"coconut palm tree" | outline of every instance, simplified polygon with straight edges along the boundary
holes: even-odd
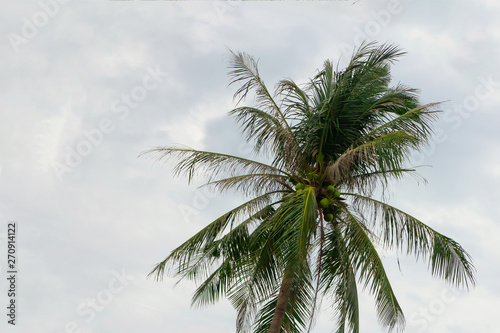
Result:
[[[167,258],[156,265],[150,275],[160,279],[167,273],[198,281],[199,285],[193,297],[193,305],[201,306],[213,303],[226,296],[237,311],[237,332],[310,332],[319,301],[326,296],[333,302],[337,320],[337,332],[359,332],[358,284],[374,296],[379,321],[388,331],[404,329],[405,320],[377,250],[380,246],[416,256],[426,261],[432,274],[456,286],[467,288],[475,283],[473,266],[470,257],[457,242],[439,233],[414,217],[374,197],[376,193],[384,193],[390,181],[415,174],[415,170],[404,166],[411,152],[425,145],[432,134],[431,124],[436,117],[438,103],[420,105],[416,90],[399,84],[390,88],[390,65],[404,53],[396,45],[367,43],[356,51],[345,69],[337,70],[329,60],[307,85],[301,86],[288,79],[279,82],[273,95],[261,79],[255,59],[245,53],[232,53],[230,68],[231,83],[240,85],[235,94],[238,104],[252,91],[256,97],[256,106],[240,106],[229,112],[242,127],[248,141],[253,142],[256,154],[266,156],[268,164],[247,158],[177,146],[158,147],[149,151],[159,159],[174,159],[174,175],[186,174],[190,180],[199,173],[208,177],[206,185],[221,192],[238,191],[247,197],[247,201],[216,219],[173,251]]]

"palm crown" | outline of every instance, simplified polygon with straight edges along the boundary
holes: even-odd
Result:
[[[374,189],[385,189],[389,181],[415,172],[403,166],[411,152],[426,143],[432,134],[431,125],[436,116],[436,104],[419,105],[416,90],[400,85],[390,87],[390,64],[403,54],[395,45],[362,44],[344,70],[337,70],[329,60],[312,80],[302,88],[290,79],[278,82],[274,95],[267,89],[259,74],[256,61],[245,53],[232,53],[230,68],[231,84],[241,84],[235,95],[240,103],[251,90],[256,94],[256,106],[239,106],[230,113],[242,127],[248,141],[253,142],[256,154],[266,154],[272,162],[264,163],[246,158],[176,146],[158,147],[147,153],[155,153],[158,159],[175,159],[174,174],[188,174],[189,180],[199,172],[209,177],[207,185],[220,191],[235,190],[247,195],[249,200],[216,219],[176,249],[149,274],[161,279],[168,267],[174,274],[201,282],[193,297],[193,305],[207,305],[226,295],[237,311],[237,332],[302,332],[311,329],[317,303],[324,296],[331,296],[336,312],[337,332],[359,332],[358,283],[374,295],[379,322],[390,331],[403,329],[405,321],[377,251],[377,246],[383,246],[420,257],[427,261],[431,273],[456,286],[468,286],[475,283],[470,257],[457,242],[439,233],[415,218],[373,197]]]

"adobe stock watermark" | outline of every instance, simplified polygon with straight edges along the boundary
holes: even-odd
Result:
[[[113,270],[112,273],[113,277],[109,279],[106,287],[100,290],[90,297],[88,297],[76,307],[76,314],[79,316],[80,320],[76,321],[70,321],[65,324],[63,330],[57,333],[82,333],[82,327],[84,327],[91,323],[96,317],[98,313],[102,312],[113,300],[116,296],[124,291],[126,287],[128,287],[131,281],[134,281],[136,277],[127,274],[123,268],[120,272]]]
[[[32,39],[36,37],[41,29],[45,27],[49,22],[53,18],[60,12],[61,6],[64,6],[72,0],[41,0],[37,2],[40,9],[33,14],[30,18],[23,16],[21,19],[21,25],[19,33],[11,32],[7,33],[7,38],[11,46],[15,53],[18,53],[20,45],[27,44]]]
[[[475,88],[474,92],[465,97],[460,103],[455,103],[451,109],[445,109],[443,117],[444,122],[450,124],[453,130],[457,130],[470,115],[480,107],[481,103],[490,98],[493,94],[500,86],[500,81],[495,81],[490,74],[486,79],[482,76],[478,77],[478,83]],[[411,161],[416,165],[422,165],[428,157],[432,155],[435,152],[437,145],[443,143],[448,140],[448,136],[443,128],[438,127],[434,130],[435,134],[427,146],[418,151],[414,151],[410,158]]]
[[[83,138],[77,141],[74,147],[68,145],[65,147],[66,153],[63,163],[55,162],[52,166],[53,171],[60,182],[63,182],[63,176],[67,173],[71,173],[83,162],[84,158],[90,155],[95,149],[103,143],[105,135],[112,133],[116,127],[116,120],[114,121],[110,118],[106,117],[101,119],[96,127],[87,131],[82,132]],[[119,120],[126,120],[130,115],[130,111],[136,109],[147,97],[150,91],[157,89],[164,80],[166,73],[161,71],[158,65],[154,68],[150,67],[146,68],[147,73],[143,78],[141,82],[132,88],[128,94],[123,94],[112,102],[110,108],[113,113],[117,115]]]
[[[427,332],[427,328],[433,324],[438,318],[438,317],[444,313],[449,305],[453,303],[457,300],[459,296],[463,295],[463,292],[453,290],[448,288],[441,289],[441,291],[439,296],[431,300],[427,305],[423,307],[419,307],[418,311],[412,313],[409,318],[409,324],[414,327],[417,328],[418,332]]]
[[[386,4],[385,9],[369,12],[372,19],[367,22],[361,27],[355,27],[352,43],[340,43],[339,47],[340,47],[342,54],[348,55],[353,53],[357,47],[367,40],[376,38],[381,33],[383,29],[388,27],[392,22],[395,16],[397,16],[403,13],[405,4],[412,0],[389,0]]]

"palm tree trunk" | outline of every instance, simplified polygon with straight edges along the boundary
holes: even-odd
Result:
[[[292,274],[286,272],[283,278],[279,293],[276,307],[270,327],[268,333],[280,333],[282,324],[285,314],[290,294],[293,278]]]

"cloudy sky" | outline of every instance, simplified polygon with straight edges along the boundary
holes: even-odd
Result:
[[[197,189],[201,179],[188,186],[185,178],[173,178],[169,166],[137,155],[153,146],[180,143],[196,148],[245,155],[250,151],[227,112],[235,106],[227,76],[228,49],[247,52],[260,59],[260,72],[269,87],[285,76],[304,83],[327,58],[344,65],[351,52],[363,39],[396,43],[409,53],[393,67],[394,80],[421,89],[422,103],[444,101],[443,112],[435,127],[437,133],[429,148],[413,155],[412,163],[429,183],[421,185],[410,179],[394,185],[389,201],[461,243],[473,258],[477,271],[478,286],[465,294],[430,276],[424,263],[402,256],[399,270],[394,254],[385,254],[388,272],[407,318],[407,332],[499,332],[498,307],[500,300],[499,268],[500,204],[499,132],[500,72],[500,6],[498,0],[416,1],[399,0],[381,1],[198,1],[178,2],[31,0],[3,1],[0,16],[0,257],[0,331],[57,333],[68,332],[102,332],[233,333],[235,314],[226,301],[205,309],[190,309],[190,297],[195,285],[168,278],[161,283],[145,278],[154,265],[188,237],[241,200],[237,195],[217,197]],[[7,324],[7,223],[17,221],[18,262],[16,327]],[[361,332],[380,332],[370,295],[361,295]],[[333,332],[331,308],[326,300],[315,333]]]

